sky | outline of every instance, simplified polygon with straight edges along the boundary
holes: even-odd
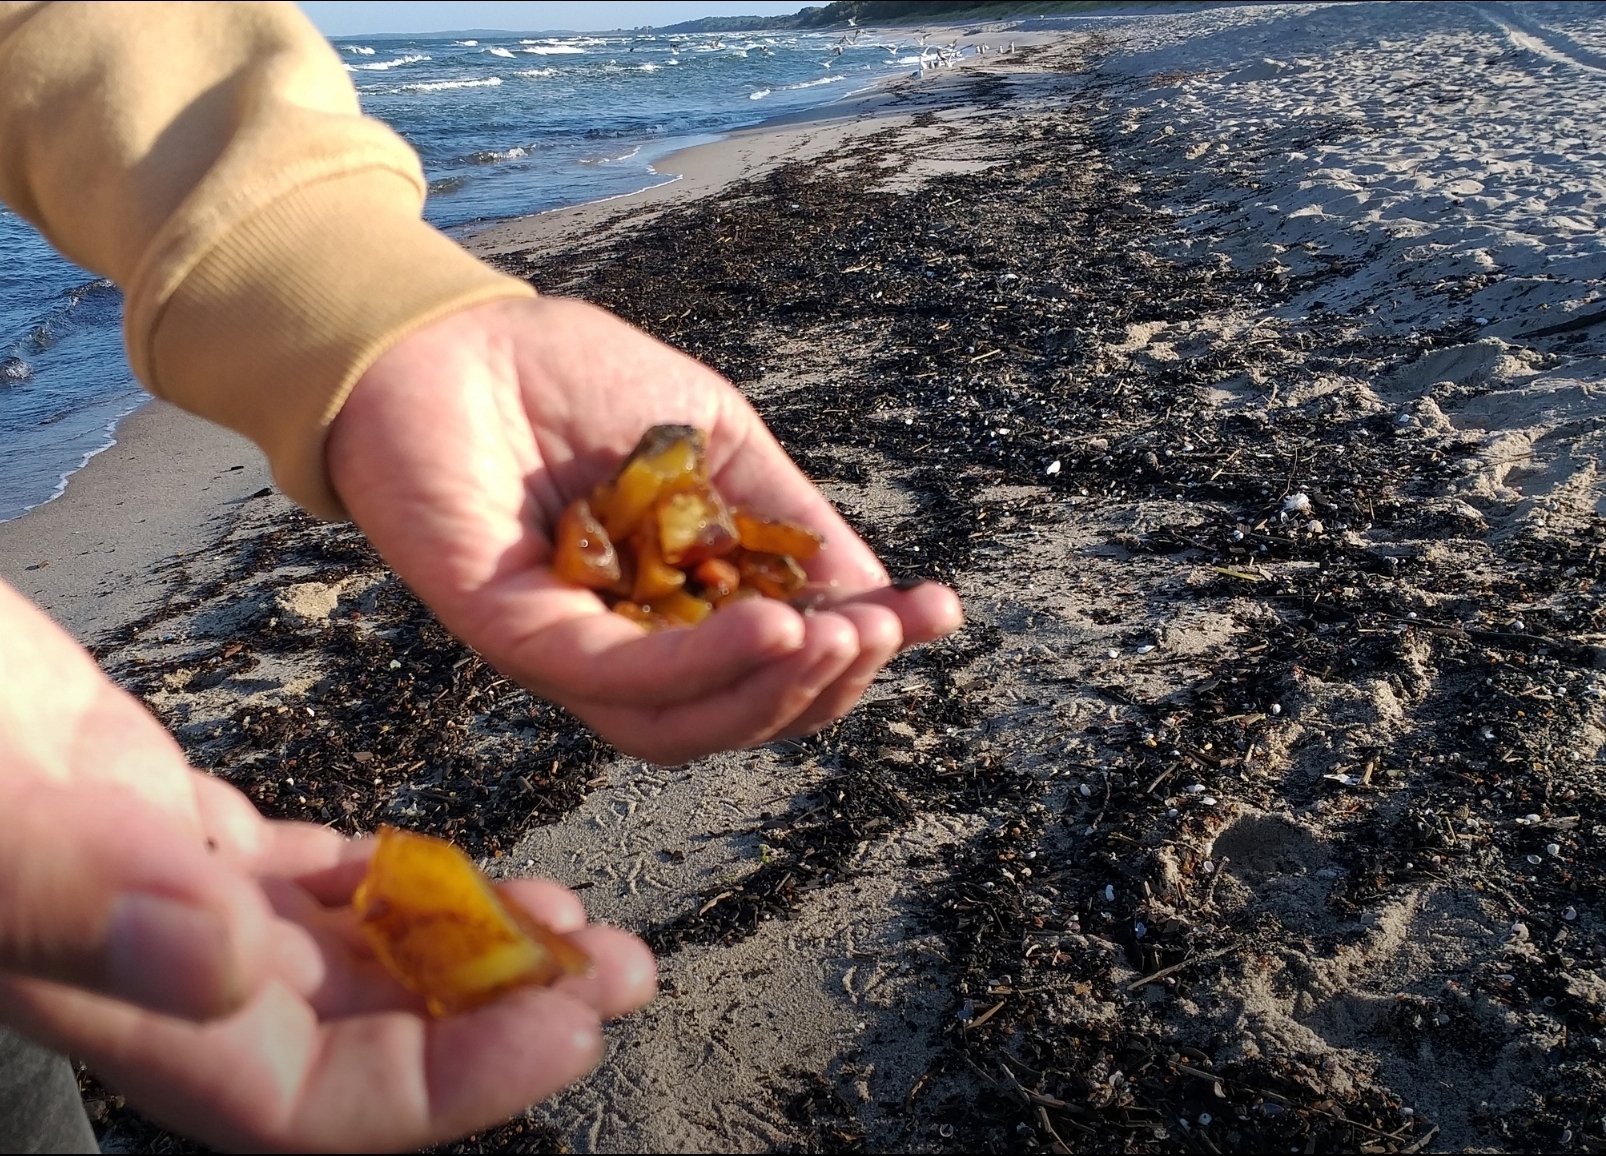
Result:
[[[487,2],[480,0],[320,0],[305,0],[299,5],[326,36],[384,33],[422,33],[470,29],[594,31],[667,25],[708,16],[791,14],[806,6],[804,1],[766,2],[759,0],[660,0],[656,2],[621,0],[571,0]],[[809,0],[818,5],[825,0]]]

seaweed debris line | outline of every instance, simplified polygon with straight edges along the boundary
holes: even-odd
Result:
[[[593,913],[646,933],[664,962],[664,998],[614,1030],[611,1056],[588,1081],[457,1150],[1421,1151],[1598,1148],[1604,1140],[1602,722],[1606,534],[1593,458],[1602,337],[1587,325],[1588,281],[1477,269],[1416,278],[1433,253],[1277,249],[1264,238],[1283,226],[1250,202],[1295,167],[1401,154],[1454,86],[1522,82],[1536,119],[1564,107],[1553,59],[1501,49],[1502,26],[1454,5],[1395,10],[1405,41],[1384,37],[1376,5],[1236,9],[1130,22],[901,89],[809,163],[779,163],[712,194],[605,221],[588,235],[497,259],[542,289],[596,300],[727,373],[898,574],[941,577],[962,589],[972,623],[956,639],[903,656],[852,715],[810,739],[670,769],[636,765],[504,681],[442,633],[350,533],[297,519],[271,498],[244,508],[216,562],[190,562],[169,607],[106,645],[101,658],[175,726],[196,761],[237,782],[270,811],[366,829],[382,817],[467,842],[497,870],[542,870],[580,889]],[[1383,121],[1276,111],[1391,68],[1411,73],[1416,32],[1493,72],[1400,86]],[[1335,194],[1322,211],[1331,244],[1378,223]],[[1198,113],[1207,98],[1275,113],[1233,128]],[[1281,36],[1314,46],[1286,66],[1245,58]]]

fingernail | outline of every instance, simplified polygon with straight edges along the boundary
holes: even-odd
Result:
[[[926,578],[909,576],[900,578],[892,583],[894,589],[899,591],[906,592],[917,588],[932,580]]]
[[[114,905],[107,928],[107,990],[115,997],[157,1011],[195,1019],[209,1018],[229,1011],[239,1000],[239,979],[225,926],[215,914],[175,900],[144,894],[123,895]]]

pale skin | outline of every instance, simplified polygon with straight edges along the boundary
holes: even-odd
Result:
[[[496,302],[455,313],[398,341],[360,379],[330,433],[326,457],[332,481],[358,525],[446,625],[510,677],[567,707],[628,754],[668,763],[811,731],[844,714],[899,649],[948,634],[962,619],[956,595],[935,583],[895,590],[873,555],[786,456],[742,397],[716,374],[602,311],[573,301]],[[415,1148],[497,1123],[578,1078],[601,1057],[601,1021],[644,1005],[657,987],[652,956],[635,936],[588,923],[574,893],[539,879],[506,883],[503,893],[582,944],[597,962],[593,975],[515,994],[460,1017],[435,1021],[375,963],[357,935],[349,901],[367,849],[320,826],[266,821],[233,788],[189,768],[171,736],[44,615],[0,583],[0,1021],[82,1059],[153,1117],[216,1147],[315,1150]],[[738,603],[695,628],[648,635],[546,571],[551,529],[564,504],[610,474],[646,427],[664,421],[705,427],[716,485],[734,502],[810,526],[827,540],[809,575],[835,589],[830,607],[805,615],[773,601]]]

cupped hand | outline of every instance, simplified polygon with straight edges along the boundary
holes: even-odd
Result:
[[[368,538],[450,629],[522,685],[567,707],[628,754],[667,763],[816,729],[847,712],[899,648],[938,638],[958,627],[962,614],[955,593],[935,583],[895,589],[872,552],[794,465],[741,395],[717,374],[602,310],[575,301],[546,298],[489,303],[458,312],[403,339],[366,371],[331,429],[325,457],[335,488]],[[825,548],[807,566],[810,578],[834,591],[829,607],[806,614],[767,599],[722,608],[694,629],[651,633],[607,611],[593,593],[563,584],[548,569],[553,528],[564,506],[610,476],[649,426],[680,422],[708,430],[708,460],[715,484],[730,502],[809,526],[825,538]]]
[[[585,947],[596,963],[594,974],[544,990],[518,992],[465,1015],[436,1021],[378,965],[359,934],[349,901],[369,847],[314,825],[268,822],[234,788],[188,767],[176,743],[136,701],[109,683],[86,654],[44,616],[0,582],[0,1020],[51,1046],[79,1057],[151,1117],[215,1146],[287,1150],[365,1150],[419,1147],[499,1122],[585,1073],[601,1054],[600,1020],[645,1004],[656,986],[652,956],[637,939],[612,928],[588,926],[577,898],[555,884],[529,880],[505,883],[504,894]]]

